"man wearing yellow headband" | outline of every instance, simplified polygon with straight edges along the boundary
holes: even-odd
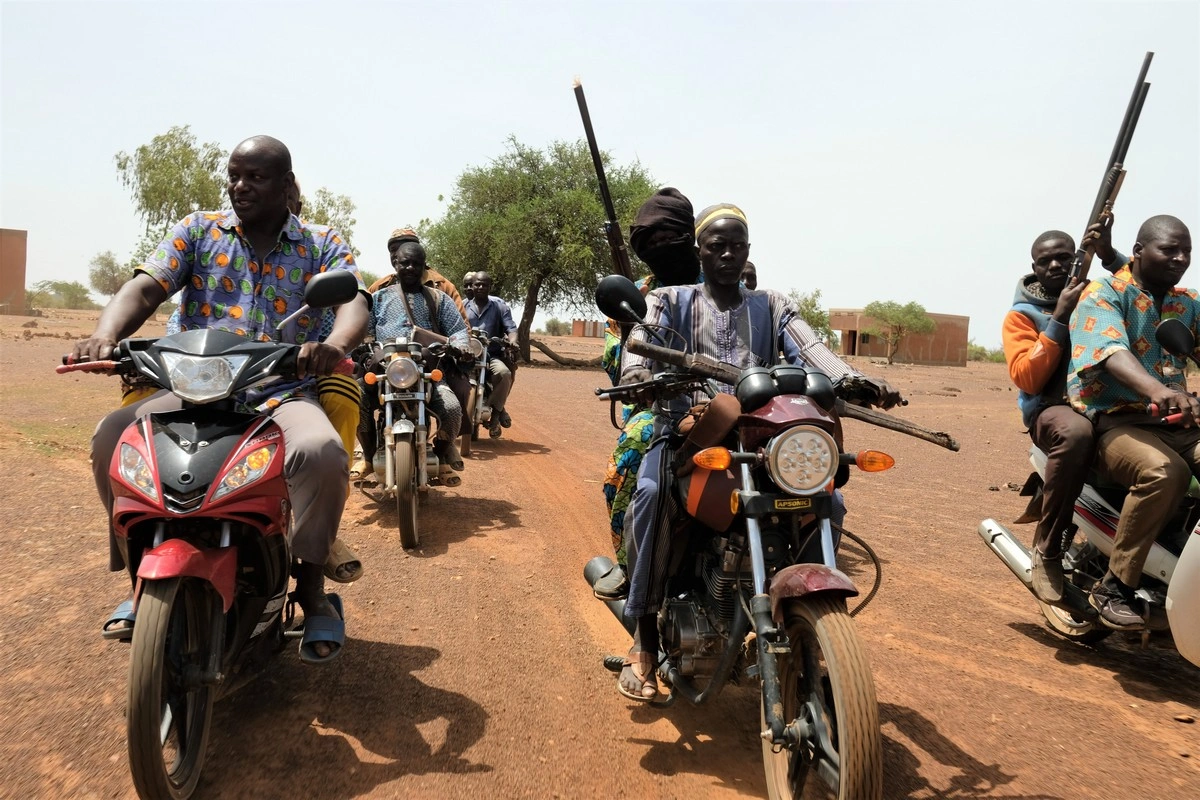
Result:
[[[750,247],[747,218],[741,209],[729,203],[706,208],[696,216],[696,240],[703,277],[702,284],[659,288],[648,294],[647,324],[676,331],[684,350],[744,368],[778,363],[782,352],[784,361],[824,372],[836,383],[849,375],[860,379],[862,375],[831,352],[783,294],[769,290],[749,291],[740,284]],[[617,686],[622,695],[644,702],[656,698],[655,656],[659,650],[656,611],[662,603],[671,538],[659,529],[670,521],[658,487],[668,485],[672,454],[667,451],[665,433],[673,420],[682,418],[693,405],[708,399],[703,392],[674,399],[656,408],[655,439],[643,458],[626,519],[630,586],[624,614],[637,620],[637,633]],[[622,356],[620,382],[624,384],[650,380],[657,364],[626,349]],[[875,380],[876,404],[888,409],[900,401],[899,393],[883,381]],[[647,339],[646,329],[636,327],[630,338]],[[719,385],[721,391],[732,394],[733,386]]]

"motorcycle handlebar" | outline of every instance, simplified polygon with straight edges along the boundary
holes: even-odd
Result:
[[[629,352],[682,368],[695,375],[716,380],[731,385],[736,384],[740,376],[740,371],[733,367],[719,362],[702,361],[695,356],[650,343],[640,339],[629,338],[626,343]]]

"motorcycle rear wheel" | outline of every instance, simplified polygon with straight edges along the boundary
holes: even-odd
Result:
[[[818,731],[795,750],[783,749],[776,753],[771,742],[763,741],[762,752],[770,800],[833,800],[881,800],[883,791],[882,744],[877,701],[869,663],[842,598],[817,598],[790,601],[785,610],[785,624],[793,652],[779,658],[779,674],[784,720],[805,719],[810,729]],[[760,699],[760,713],[765,724],[766,715]]]
[[[409,440],[400,440],[395,445],[396,506],[399,534],[402,547],[412,549],[419,546],[418,514],[418,475],[415,444]]]
[[[1092,644],[1100,642],[1110,636],[1114,631],[1096,622],[1086,621],[1080,621],[1070,612],[1039,601],[1041,611],[1046,620],[1049,627],[1059,635],[1071,641],[1083,644]]]
[[[127,739],[132,779],[138,795],[143,798],[188,798],[196,787],[204,761],[215,693],[213,686],[200,682],[199,674],[207,669],[211,647],[211,616],[215,599],[207,584],[196,579],[175,578],[147,583],[139,602],[131,649],[127,720]]]

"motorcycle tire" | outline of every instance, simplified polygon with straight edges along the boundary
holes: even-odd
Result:
[[[1041,611],[1049,627],[1060,636],[1076,643],[1088,645],[1098,643],[1115,632],[1098,622],[1078,620],[1071,612],[1039,601]]]
[[[763,760],[770,800],[881,800],[883,793],[883,758],[878,706],[869,662],[842,598],[818,597],[788,602],[785,611],[785,622],[792,653],[781,655],[778,664],[784,719],[790,722],[800,716],[817,733],[794,750],[776,749],[769,740],[762,743]],[[820,756],[827,746],[835,750],[838,764]],[[765,730],[765,711],[760,702],[760,712]]]
[[[415,445],[411,440],[403,439],[396,442],[394,457],[395,461],[396,491],[395,495],[399,534],[402,547],[412,549],[419,546],[418,514],[419,499],[418,474]]]
[[[137,794],[143,798],[187,798],[194,792],[204,762],[216,689],[195,679],[195,670],[206,671],[211,647],[211,616],[215,599],[211,588],[199,579],[177,578],[147,582],[139,602],[131,647],[127,713],[127,737],[131,774]]]
[[[460,436],[459,449],[462,456],[465,457],[470,454],[472,441],[476,438],[474,434],[474,426],[470,423],[474,415],[474,409],[476,402],[477,388],[473,385],[470,391],[468,403],[464,411],[464,422],[463,429]]]

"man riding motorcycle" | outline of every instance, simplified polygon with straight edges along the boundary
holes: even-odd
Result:
[[[775,365],[782,350],[785,361],[820,370],[836,381],[862,375],[834,355],[796,312],[786,297],[774,291],[745,291],[739,282],[750,248],[747,219],[741,209],[728,203],[702,209],[696,220],[696,238],[704,281],[703,285],[667,287],[650,292],[646,323],[679,332],[668,341],[667,346],[741,367]],[[670,402],[666,418],[655,419],[656,438],[643,458],[626,523],[630,565],[630,591],[624,614],[637,620],[637,634],[618,681],[618,690],[629,699],[648,701],[657,697],[655,662],[659,647],[655,611],[659,606],[670,542],[668,510],[662,490],[668,486],[671,457],[666,447],[669,424],[687,415],[699,398],[684,396]],[[626,350],[622,358],[621,383],[626,384],[650,379],[653,363]],[[899,402],[899,394],[885,382],[873,381],[878,404],[887,409]],[[633,337],[647,338],[645,328],[634,331]],[[722,392],[732,392],[731,386],[721,385]]]
[[[474,273],[472,284],[472,299],[466,306],[468,321],[472,329],[483,331],[490,337],[506,339],[507,346],[496,343],[489,345],[489,358],[487,366],[489,375],[492,416],[489,428],[490,438],[500,438],[502,428],[509,428],[512,420],[506,410],[506,403],[514,381],[515,362],[507,353],[517,344],[517,328],[507,303],[499,298],[489,297],[493,284],[491,276],[485,270]]]

